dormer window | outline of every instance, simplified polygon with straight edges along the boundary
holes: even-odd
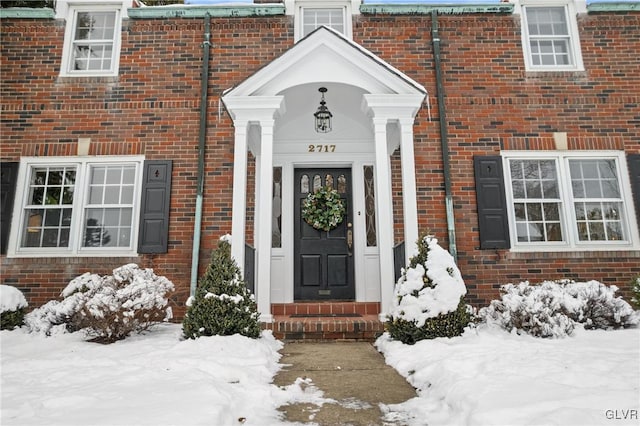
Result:
[[[523,23],[522,28],[524,53],[527,69],[533,71],[577,71],[583,69],[580,45],[577,28],[575,9],[572,2],[563,1],[540,4],[526,1],[522,5],[522,15]]]
[[[322,2],[316,1],[307,1],[301,0],[295,2],[295,15],[296,41],[305,37],[319,27],[325,26],[337,31],[349,38],[352,38],[352,27],[351,23],[352,15],[351,1],[326,1]]]
[[[69,6],[61,71],[61,76],[118,76],[121,22],[119,5],[99,5],[92,3],[87,5]]]
[[[304,7],[301,9],[302,13],[302,32],[303,30],[302,37],[304,37],[317,28],[324,25],[344,34],[345,24],[345,12],[344,8],[308,8]]]

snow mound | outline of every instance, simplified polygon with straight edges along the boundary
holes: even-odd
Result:
[[[0,313],[12,311],[16,311],[22,308],[26,308],[28,304],[22,292],[16,288],[12,286],[6,285],[0,285]]]

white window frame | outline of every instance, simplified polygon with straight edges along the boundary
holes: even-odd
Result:
[[[68,157],[22,157],[20,165],[16,187],[16,192],[7,257],[110,257],[137,256],[142,179],[144,156],[106,156],[96,157],[70,156]],[[71,166],[76,168],[76,174],[69,240],[69,247],[21,247],[21,236],[25,219],[24,212],[28,202],[29,192],[29,179],[32,169],[47,166]],[[91,166],[102,166],[105,165],[135,165],[135,181],[133,187],[133,206],[130,241],[128,247],[83,247],[84,228],[86,209],[91,207],[88,204],[90,170]]]
[[[122,15],[123,1],[112,3],[107,1],[99,3],[86,1],[82,3],[68,3],[66,18],[66,24],[62,58],[60,72],[60,77],[118,77],[121,45]],[[83,12],[115,12],[115,18],[111,66],[109,70],[74,70],[72,66],[73,48],[78,13]]]
[[[329,0],[327,1],[295,1],[294,32],[295,43],[304,37],[304,29],[303,18],[305,9],[342,9],[343,25],[344,30],[343,34],[347,39],[352,39],[352,1],[334,0]]]
[[[579,34],[576,16],[577,14],[575,5],[573,0],[522,0],[520,3],[522,45],[524,58],[527,71],[584,71]],[[564,9],[565,17],[569,33],[569,51],[570,64],[566,65],[534,65],[532,59],[532,54],[531,50],[527,19],[527,8],[550,8],[552,7],[560,7]]]
[[[511,245],[511,251],[518,252],[591,251],[629,250],[640,249],[640,241],[626,159],[623,151],[502,151],[502,155]],[[578,160],[601,159],[610,159],[615,161],[623,206],[622,224],[627,240],[623,241],[580,241],[577,231],[574,203],[569,166],[569,160]],[[515,213],[513,208],[514,200],[511,178],[510,160],[555,160],[557,168],[558,186],[560,198],[560,220],[564,241],[558,242],[519,242],[517,238]]]

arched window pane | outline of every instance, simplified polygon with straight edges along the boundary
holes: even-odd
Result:
[[[333,188],[333,177],[331,174],[327,174],[325,179],[326,185],[329,188]]]

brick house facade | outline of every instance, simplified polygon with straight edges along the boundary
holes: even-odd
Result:
[[[70,279],[87,271],[104,273],[131,261],[166,276],[175,283],[174,312],[180,318],[195,279],[203,272],[220,236],[233,232],[233,256],[255,273],[253,284],[264,321],[270,320],[271,304],[340,298],[380,304],[383,315],[393,294],[394,263],[403,264],[414,246],[407,243],[404,252],[392,249],[428,230],[456,255],[468,289],[468,301],[480,307],[498,296],[498,286],[510,282],[568,278],[617,285],[628,298],[630,279],[640,273],[640,57],[640,7],[638,2],[585,2],[580,0],[489,2],[442,6],[429,1],[406,5],[353,1],[291,1],[234,5],[143,7],[133,0],[57,2],[56,9],[1,9],[1,152],[3,184],[1,282],[19,288],[33,307],[57,297]],[[313,189],[316,176],[326,185],[328,175],[348,206],[344,223],[329,233],[313,230],[299,218],[301,199]],[[327,87],[326,104],[333,114],[331,133],[316,132],[313,117],[321,98],[318,88]],[[326,245],[316,253],[305,240],[342,243],[339,249]],[[304,17],[316,18],[307,29]]]

